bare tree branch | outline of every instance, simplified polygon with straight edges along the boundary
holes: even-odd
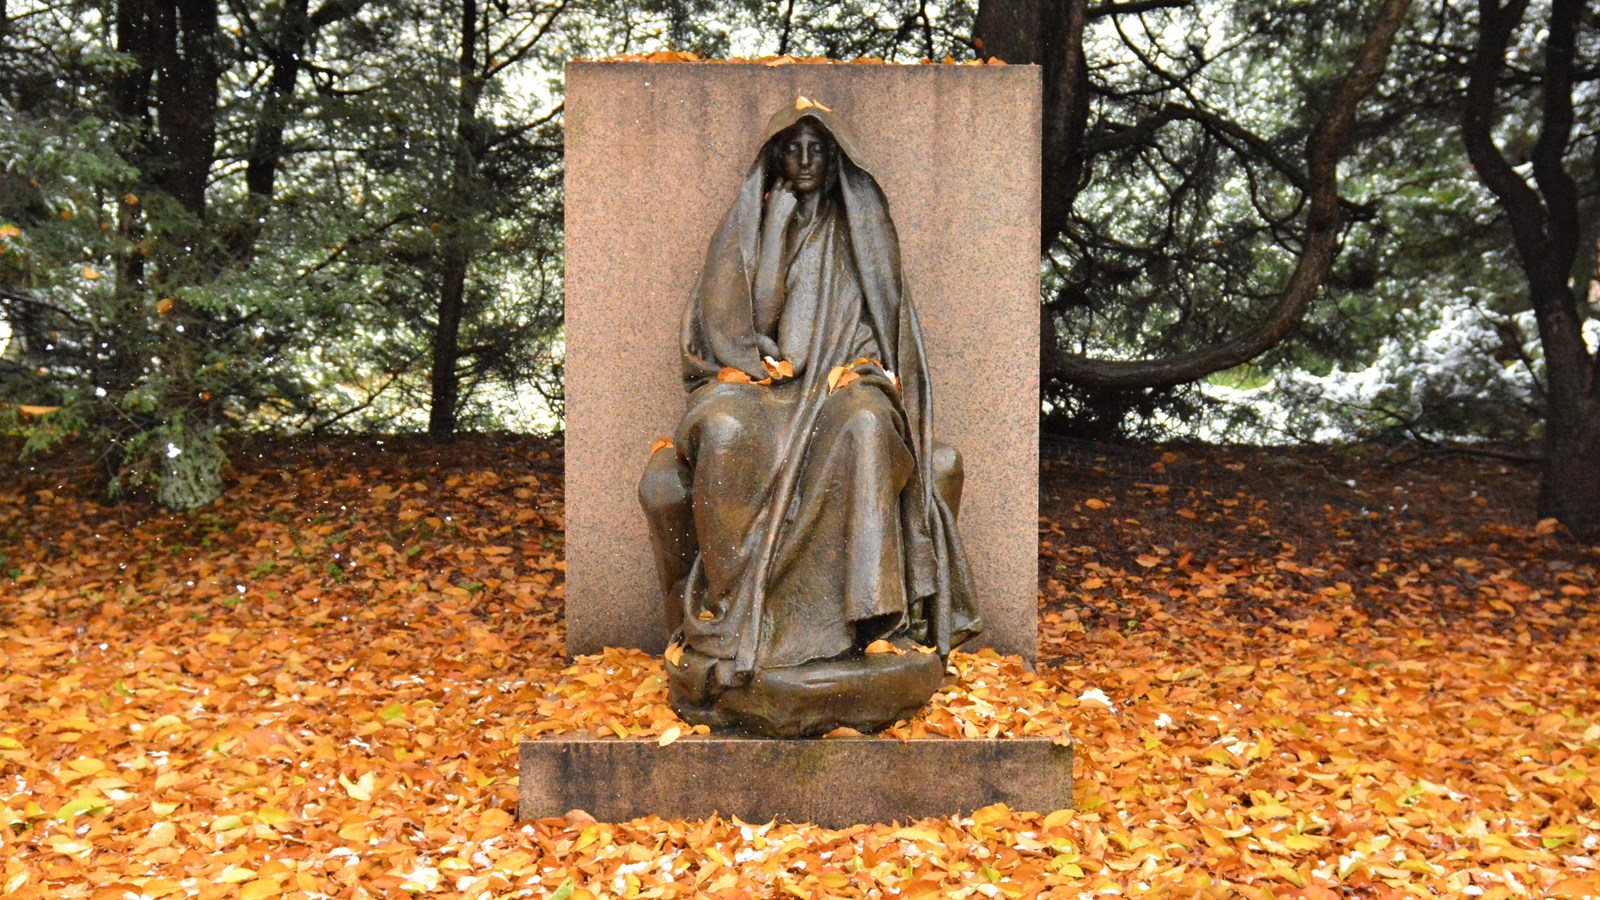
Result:
[[[1353,65],[1329,103],[1308,144],[1308,176],[1311,201],[1301,251],[1294,271],[1276,306],[1252,330],[1220,345],[1165,359],[1141,361],[1101,360],[1078,355],[1058,355],[1047,372],[1070,382],[1104,388],[1141,388],[1170,386],[1189,382],[1249,361],[1284,340],[1298,328],[1329,271],[1336,252],[1341,223],[1337,165],[1347,151],[1358,105],[1374,89],[1386,66],[1389,52],[1410,6],[1410,0],[1385,0]]]

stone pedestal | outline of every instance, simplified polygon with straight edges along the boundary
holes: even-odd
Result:
[[[703,819],[712,815],[735,816],[747,822],[809,822],[831,828],[965,814],[1000,801],[1016,810],[1046,813],[1072,807],[1072,749],[1045,738],[983,739],[922,738],[907,742],[872,737],[795,740],[710,736],[686,736],[664,747],[648,740],[550,739],[522,742],[519,815],[524,820],[560,815],[579,808],[603,822],[619,822],[650,815],[666,818]]]
[[[566,68],[566,605],[569,654],[593,653],[607,646],[633,646],[660,653],[667,638],[647,531],[635,491],[653,440],[673,431],[686,405],[680,378],[679,325],[710,240],[758,149],[768,116],[801,94],[833,109],[855,132],[862,160],[884,190],[900,237],[904,275],[921,321],[934,388],[934,435],[963,453],[966,482],[959,524],[987,630],[974,641],[1033,662],[1036,652],[1040,77],[1035,67],[573,63]]]

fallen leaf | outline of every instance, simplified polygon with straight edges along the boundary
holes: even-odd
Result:
[[[338,776],[338,781],[350,797],[359,801],[371,800],[375,786],[375,773],[369,772],[364,774],[356,781],[352,782],[342,772]]]

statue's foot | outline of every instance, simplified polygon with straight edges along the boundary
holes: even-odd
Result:
[[[718,729],[735,729],[772,737],[792,738],[821,735],[844,725],[864,733],[876,732],[917,713],[943,684],[944,665],[937,654],[920,652],[879,653],[758,671],[745,685],[712,690],[711,668],[717,662],[686,647],[678,664],[666,663],[672,706],[685,721]]]

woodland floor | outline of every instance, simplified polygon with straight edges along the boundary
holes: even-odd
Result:
[[[1600,896],[1600,651],[1595,549],[1532,522],[1533,473],[1492,460],[1388,450],[1046,447],[1040,527],[1041,668],[1031,675],[1014,662],[963,653],[953,660],[962,678],[908,729],[954,734],[1072,733],[1077,809],[1036,814],[989,807],[972,816],[833,831],[802,825],[648,819],[607,826],[581,816],[516,823],[515,742],[527,734],[580,730],[670,740],[683,730],[665,705],[657,661],[626,651],[564,664],[561,459],[558,443],[477,436],[443,449],[414,438],[265,443],[239,449],[226,498],[185,518],[140,502],[105,504],[91,471],[66,457],[0,464],[0,895],[11,897],[532,896],[983,896],[1448,897]]]

